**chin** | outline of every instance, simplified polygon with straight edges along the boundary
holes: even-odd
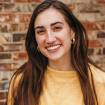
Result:
[[[48,59],[53,61],[57,61],[63,58],[62,57],[62,56],[57,55],[59,56],[48,56]]]
[[[44,53],[42,54],[48,58],[48,60],[58,61],[56,60],[62,60],[64,57],[64,51],[59,51],[61,52],[48,53]]]

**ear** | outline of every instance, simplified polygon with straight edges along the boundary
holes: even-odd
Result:
[[[70,30],[71,40],[74,39],[75,39],[75,33],[72,29]]]

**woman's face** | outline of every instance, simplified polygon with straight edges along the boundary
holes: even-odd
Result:
[[[36,17],[35,23],[34,27],[35,25],[35,36],[38,46],[39,49],[42,54],[48,58],[48,60],[53,60],[53,61],[66,59],[69,55],[70,56],[71,41],[74,37],[74,34],[72,30],[69,26],[65,20],[63,15],[57,10],[53,8],[49,8],[42,12]]]

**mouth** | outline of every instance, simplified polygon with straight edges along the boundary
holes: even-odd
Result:
[[[47,51],[52,52],[54,52],[58,50],[61,46],[61,44],[54,44],[56,45],[51,45],[46,47]]]

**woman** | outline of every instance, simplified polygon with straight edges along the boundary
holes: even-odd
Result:
[[[104,93],[105,85],[105,76],[104,72],[95,67],[91,60],[89,58],[87,54],[87,45],[88,45],[86,33],[84,28],[82,25],[76,18],[68,8],[66,5],[59,1],[55,0],[47,0],[43,2],[33,11],[33,13],[30,22],[26,38],[26,48],[28,55],[28,62],[16,71],[11,81],[8,96],[7,105],[105,105],[105,91]]]

